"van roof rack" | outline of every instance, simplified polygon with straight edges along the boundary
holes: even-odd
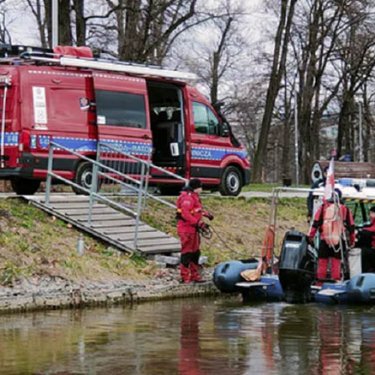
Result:
[[[21,54],[26,52],[29,53],[37,53],[42,54],[53,53],[53,50],[51,49],[39,47],[23,45],[22,45],[0,44],[0,57],[20,57]]]
[[[193,73],[176,71],[162,68],[158,66],[138,64],[134,63],[108,59],[98,58],[92,58],[72,56],[59,56],[55,54],[51,50],[47,51],[29,51],[27,50],[20,54],[21,58],[34,61],[60,65],[65,66],[87,69],[93,69],[127,73],[132,75],[151,76],[186,81],[190,81],[198,79],[197,75]]]

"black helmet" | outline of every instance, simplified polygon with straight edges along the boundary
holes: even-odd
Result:
[[[334,202],[335,200],[335,196],[339,202],[341,202],[342,194],[341,190],[337,188],[335,188],[330,199],[328,199],[328,202]]]
[[[189,181],[189,188],[193,190],[198,189],[196,188],[200,188],[202,187],[202,183],[200,179],[194,178]]]

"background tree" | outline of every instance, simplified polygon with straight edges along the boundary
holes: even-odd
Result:
[[[253,181],[261,181],[262,179],[263,169],[267,155],[267,144],[272,118],[273,111],[276,99],[279,92],[281,80],[285,69],[289,43],[290,39],[290,34],[293,18],[295,8],[296,0],[281,0],[280,17],[275,39],[273,59],[266,99],[263,117],[253,165]]]

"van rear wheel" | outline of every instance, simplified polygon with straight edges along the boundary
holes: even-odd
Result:
[[[219,186],[219,190],[222,196],[237,196],[241,191],[243,184],[243,180],[241,172],[238,168],[233,166],[228,166],[224,171],[222,175],[221,182]]]
[[[36,193],[40,186],[41,181],[40,180],[36,180],[21,178],[22,177],[17,177],[11,180],[11,185],[14,192],[18,195],[32,195]]]
[[[74,181],[76,184],[88,190],[90,190],[92,185],[92,175],[93,177],[92,168],[92,163],[88,162],[83,162],[78,165],[75,176]],[[77,194],[83,194],[87,195],[89,193],[77,187],[73,186],[72,186],[73,191]]]

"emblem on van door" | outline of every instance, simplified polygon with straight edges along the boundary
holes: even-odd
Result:
[[[79,98],[80,109],[84,111],[85,111],[89,110],[90,106],[90,102],[88,98],[84,97],[80,97],[82,98]]]

